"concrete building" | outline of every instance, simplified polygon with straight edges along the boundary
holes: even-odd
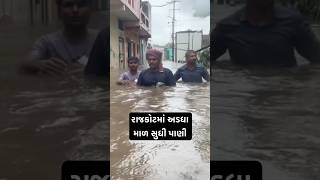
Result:
[[[151,4],[147,1],[143,1],[142,4],[141,8],[140,29],[140,57],[142,64],[146,65],[147,64],[146,57],[146,51],[150,46],[150,44],[148,40],[151,36]]]
[[[125,69],[127,65],[126,64],[128,57],[133,56],[139,57],[141,59],[141,63],[144,64],[145,62],[145,52],[148,46],[148,40],[151,36],[151,28],[150,24],[151,16],[151,5],[147,2],[142,2],[139,0],[111,0],[110,3],[110,64],[112,68],[118,68]]]

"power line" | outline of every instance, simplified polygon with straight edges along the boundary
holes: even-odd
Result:
[[[169,3],[162,5],[154,5],[151,7],[163,7],[169,5]]]
[[[167,2],[166,4],[160,5],[153,5],[150,7],[162,7],[166,6],[170,4],[172,4],[172,0],[171,2]]]
[[[177,8],[176,10],[175,4],[177,2],[181,2],[178,0],[170,0],[172,1],[165,3],[167,4],[159,5],[155,5],[151,7],[162,7],[166,6],[170,4],[173,4],[172,15],[172,19],[171,23],[172,27],[172,47],[173,55],[172,59],[173,57],[173,62],[175,62],[176,51],[175,48],[175,20],[176,22],[175,15],[177,9],[178,10]]]

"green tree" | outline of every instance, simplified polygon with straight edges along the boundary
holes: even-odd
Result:
[[[201,63],[204,67],[209,68],[210,66],[210,52],[207,48],[207,50],[205,50],[201,52],[200,51],[199,63]]]

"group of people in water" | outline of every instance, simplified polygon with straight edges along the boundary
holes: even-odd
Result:
[[[153,49],[149,49],[146,54],[146,58],[149,64],[149,68],[142,71],[138,70],[139,63],[139,59],[136,57],[132,57],[128,58],[128,71],[123,73],[120,77],[117,83],[121,85],[128,84],[133,84],[135,83],[139,86],[159,86],[163,85],[168,86],[172,86],[176,85],[176,81],[178,81],[181,77],[183,82],[202,83],[204,78],[208,83],[209,79],[209,74],[205,67],[197,63],[197,54],[195,51],[191,50],[186,51],[185,56],[186,64],[181,67],[173,74],[171,70],[167,68],[163,67],[162,60],[162,54],[159,50]]]
[[[44,35],[35,42],[32,48],[30,55],[22,64],[22,69],[26,72],[33,73],[38,75],[61,76],[77,73],[84,73],[90,75],[108,76],[110,71],[109,69],[110,65],[108,58],[109,29],[105,28],[100,33],[87,28],[92,11],[92,0],[57,0],[58,14],[63,26],[62,30]],[[139,68],[139,58],[135,57],[128,57],[128,63],[129,71],[122,74],[118,84],[127,84],[137,81],[137,85],[143,86],[160,85],[164,85],[171,86],[175,85],[177,80],[181,78],[185,82],[202,82],[202,78],[209,82],[209,75],[207,71],[204,67],[197,64],[197,56],[195,51],[187,51],[186,56],[186,64],[183,66],[174,74],[168,69],[163,66],[161,60],[163,55],[160,51],[153,49],[149,49],[146,54],[146,57],[150,67],[140,73]]]

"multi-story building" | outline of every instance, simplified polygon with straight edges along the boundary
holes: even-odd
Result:
[[[148,45],[148,40],[151,36],[151,28],[150,24],[151,16],[151,5],[147,2],[142,2],[139,0],[111,0],[110,3],[110,57],[111,67],[115,68],[119,68],[123,69],[126,68],[126,62],[128,57],[135,56],[140,58],[143,65],[145,61],[144,55]]]
[[[151,4],[147,1],[143,1],[142,4],[141,8],[140,23],[140,50],[141,48],[140,54],[140,58],[143,64],[146,64],[146,56],[145,56],[147,48],[151,47],[150,46],[150,43],[149,45],[148,40],[151,36],[151,21],[150,23],[151,17]]]

